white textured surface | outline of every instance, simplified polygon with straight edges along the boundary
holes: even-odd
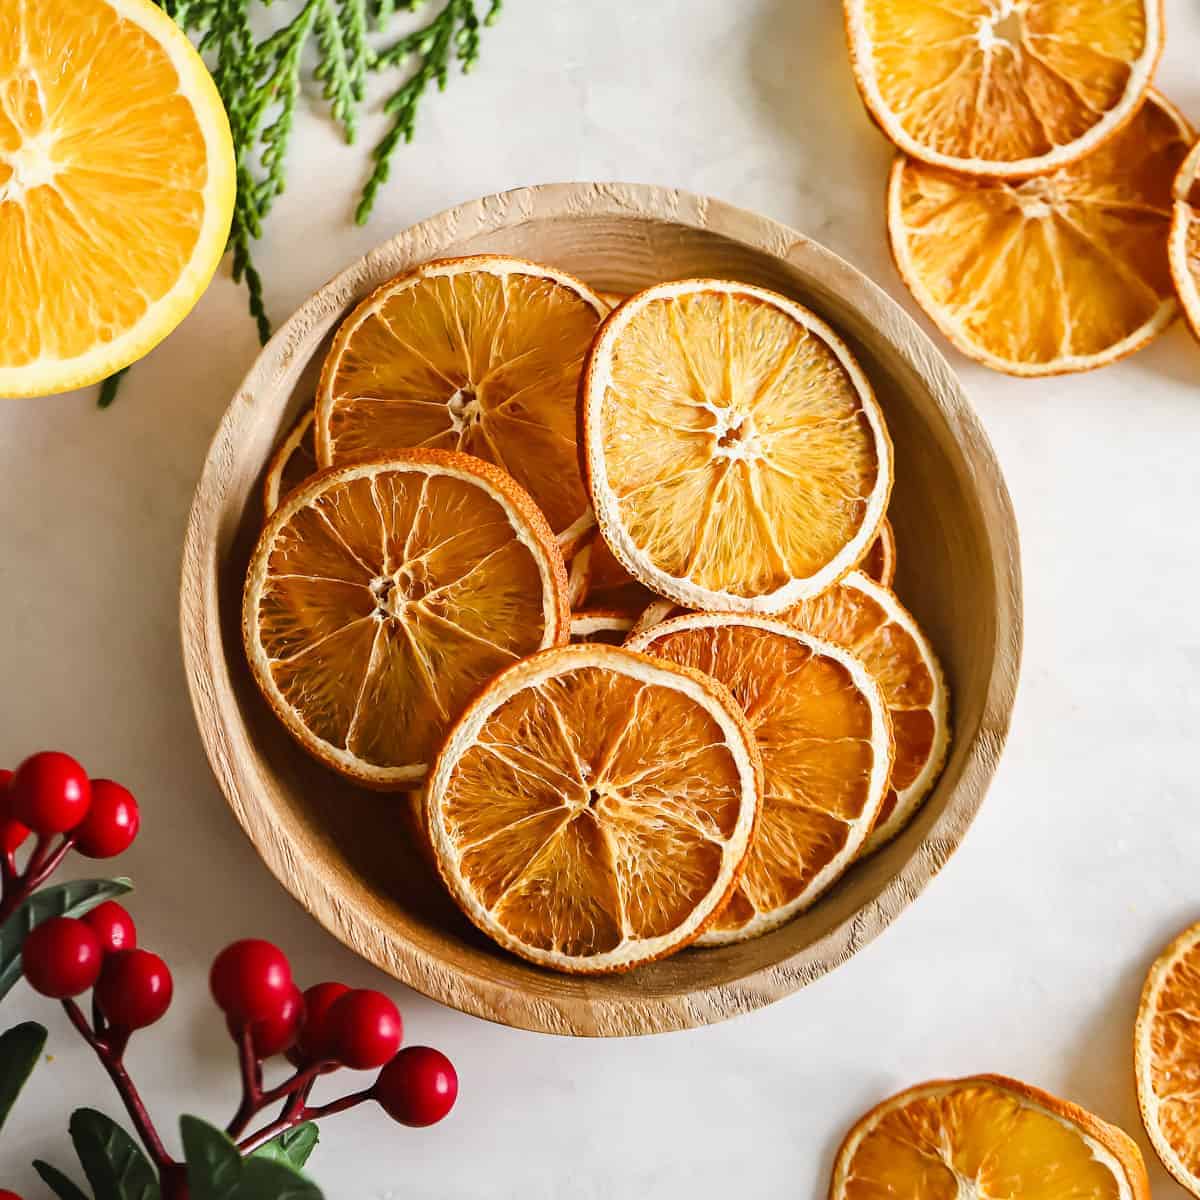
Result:
[[[1193,755],[1200,721],[1197,510],[1200,506],[1200,351],[1178,325],[1147,351],[1101,374],[1026,383],[988,374],[951,353],[997,447],[1022,524],[1026,601],[1026,664],[1015,724],[999,777],[964,845],[910,912],[843,968],[773,1007],[718,1027],[638,1041],[565,1041],[487,1026],[395,988],[412,1040],[441,1046],[458,1062],[464,1091],[452,1120],[425,1133],[400,1130],[373,1109],[330,1120],[311,1166],[332,1200],[598,1199],[822,1196],[835,1145],[853,1117],[894,1089],[928,1076],[993,1070],[1028,1079],[1125,1126],[1143,1145],[1131,1078],[1133,1012],[1144,971],[1165,941],[1196,916],[1200,831]],[[210,435],[256,349],[241,293],[222,275],[192,317],[129,378],[114,410],[97,413],[92,394],[0,405],[0,759],[58,745],[136,789],[146,810],[146,835],[121,864],[140,884],[132,908],[147,943],[176,968],[177,1002],[164,1024],[136,1041],[130,1063],[164,1126],[181,1110],[225,1121],[235,1103],[232,1049],[204,991],[208,960],[228,938],[261,933],[289,949],[305,982],[338,975],[357,985],[388,986],[306,918],[261,867],[218,795],[195,733],[177,646],[178,561],[188,505]],[[660,0],[653,5],[509,3],[474,74],[431,101],[369,228],[348,223],[364,158],[318,116],[299,118],[291,186],[259,247],[272,314],[279,320],[336,270],[398,229],[458,201],[514,185],[568,178],[642,179],[710,193],[794,225],[848,258],[908,305],[884,246],[882,203],[889,149],[863,116],[849,75],[835,0]],[[4,1005],[4,1023],[36,1014],[51,1024],[53,1063],[40,1068],[0,1143],[0,1186],[45,1195],[26,1164],[37,1155],[68,1166],[67,1109],[86,1102],[117,1113],[110,1085],[57,1013],[20,987]],[[1189,0],[1167,0],[1168,46],[1158,83],[1192,120],[1200,120],[1200,15]],[[1156,1196],[1184,1196],[1151,1161]]]

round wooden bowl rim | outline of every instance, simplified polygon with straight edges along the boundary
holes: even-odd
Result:
[[[1017,528],[1011,500],[989,439],[945,357],[901,307],[867,277],[832,252],[780,223],[705,196],[650,185],[615,183],[556,183],[493,194],[449,209],[400,233],[335,276],[293,314],[264,348],[243,381],[213,438],[191,508],[183,555],[181,587],[181,631],[188,684],[205,751],[234,815],[273,875],[311,915],[349,947],[416,991],[465,1012],[520,1028],[556,1034],[635,1034],[694,1027],[752,1010],[790,993],[837,966],[880,933],[926,886],[962,839],[984,797],[1009,728],[1019,673],[1022,642],[1022,589]],[[244,724],[225,722],[220,698],[233,692],[220,629],[218,552],[227,520],[223,506],[242,427],[309,344],[312,328],[362,297],[364,281],[396,263],[415,263],[444,253],[445,243],[539,218],[628,217],[678,224],[725,238],[792,263],[850,304],[928,388],[969,465],[995,561],[996,640],[994,661],[979,721],[952,793],[918,848],[875,896],[812,943],[735,981],[627,1001],[598,994],[525,995],[509,985],[451,964],[395,934],[382,935],[358,898],[334,895],[300,846],[281,838],[262,808]]]

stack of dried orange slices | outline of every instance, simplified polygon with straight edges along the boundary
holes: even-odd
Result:
[[[1026,377],[1086,370],[1112,363],[1146,344],[1171,322],[1181,304],[1200,337],[1200,240],[1191,226],[1196,211],[1194,133],[1183,116],[1150,86],[1164,40],[1160,0],[844,0],[851,64],[868,113],[899,150],[890,175],[887,204],[889,239],[900,274],[922,308],[957,349],[990,368]]]
[[[265,697],[301,746],[330,767],[371,788],[421,790],[423,836],[447,887],[466,915],[502,946],[543,966],[581,974],[625,970],[697,943],[717,946],[771,931],[811,904],[860,856],[897,834],[932,789],[949,745],[947,689],[930,643],[890,588],[898,552],[887,514],[894,460],[883,414],[865,375],[835,332],[801,304],[757,287],[713,279],[660,284],[628,298],[602,296],[564,272],[518,259],[487,255],[429,263],[382,286],[344,321],[327,356],[314,407],[279,446],[263,488],[267,518],[245,582],[244,635],[250,666]]]

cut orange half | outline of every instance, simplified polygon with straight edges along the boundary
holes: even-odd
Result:
[[[243,633],[251,669],[268,702],[301,745],[324,763],[369,786],[395,789],[420,782],[444,732],[483,683],[527,653],[568,640],[567,575],[551,531],[527,494],[499,469],[466,455],[436,451],[412,451],[323,471],[285,497],[264,527],[249,567],[244,596]]]
[[[325,466],[399,448],[436,448],[470,453],[505,469],[529,492],[557,533],[574,543],[577,524],[592,524],[576,451],[576,396],[581,365],[606,307],[582,281],[550,267],[495,254],[430,262],[381,286],[353,312],[339,329],[323,368],[316,405],[316,442],[319,461]]]
[[[1200,1197],[1200,1112],[1196,1100],[1200,1074],[1200,924],[1193,925],[1174,939],[1152,966],[1144,986],[1135,1027],[1135,1070],[1140,1111],[1151,1143],[1168,1172],[1193,1195]]]
[[[922,308],[957,349],[990,368],[1026,377],[1086,370],[1106,365],[1144,346],[1174,318],[1177,308],[1167,254],[1173,180],[1193,140],[1190,128],[1175,108],[1154,92],[1123,130],[1085,159],[1046,176],[1019,182],[965,178],[899,156],[892,169],[888,202],[888,225],[892,251],[903,279]]]
[[[895,753],[886,795],[872,831],[862,850],[870,854],[899,833],[929,794],[944,764],[950,738],[948,690],[935,652],[913,617],[890,590],[881,586],[857,571],[821,596],[785,612],[782,619],[857,656],[880,686],[892,723]]]
[[[626,301],[606,319],[589,355],[581,385],[581,423],[587,480],[600,531],[621,566],[652,591],[693,609],[774,612],[825,589],[864,557],[884,517],[892,476],[892,446],[869,382],[841,340],[816,315],[782,295],[731,281],[689,280],[655,286]]]
[[[675,618],[631,639],[626,646],[708,674],[726,686],[743,709],[762,755],[764,778],[762,810],[740,885],[699,942],[706,946],[745,940],[774,929],[815,902],[853,861],[874,823],[887,789],[892,753],[890,723],[880,690],[862,663],[843,650],[775,620],[747,615],[696,614]]]
[[[278,506],[280,499],[314,474],[318,468],[315,452],[314,435],[314,412],[309,408],[302,415],[278,447],[269,462],[263,485],[263,502],[265,514],[269,516]]]
[[[570,632],[571,642],[601,642],[616,645],[622,644],[630,633],[634,623],[634,618],[624,611],[609,609],[584,609],[573,611],[571,617]]]
[[[1017,177],[1041,174],[1072,163],[1097,150],[1131,119],[1147,91],[1164,41],[1160,0],[845,0],[845,15],[852,67],[864,103],[884,132],[903,152],[941,168],[971,175]]]
[[[5,1],[0,15],[0,264],[0,397],[24,397],[63,391],[99,381],[145,355],[187,315],[211,279],[226,246],[235,196],[235,163],[229,124],[214,82],[188,39],[160,7],[146,0],[54,0],[54,4]]]
[[[1200,141],[1188,154],[1178,172],[1173,185],[1173,207],[1169,246],[1169,263],[1172,279],[1186,319],[1192,334],[1200,340],[1200,182],[1196,179],[1200,169]]]
[[[488,685],[451,731],[431,773],[426,802],[429,833],[443,878],[468,917],[502,946],[542,966],[573,973],[597,974],[622,971],[674,952],[697,937],[732,892],[748,849],[761,798],[761,764],[752,734],[734,700],[719,683],[697,672],[606,645],[579,645],[544,652],[512,667]]]
[[[894,580],[897,563],[897,551],[893,528],[889,520],[885,517],[878,534],[865,557],[859,565],[859,570],[880,585],[890,588]]]
[[[1151,1200],[1148,1176],[1138,1147],[1126,1133],[1077,1106],[1019,1081],[992,1074],[961,1079],[922,1083],[891,1097],[863,1116],[846,1135],[834,1164],[829,1200],[964,1200],[969,1197],[1003,1197],[1024,1200]]]

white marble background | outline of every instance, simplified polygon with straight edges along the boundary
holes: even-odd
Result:
[[[1098,374],[1025,383],[988,373],[950,353],[993,438],[1014,497],[1023,535],[1027,628],[1024,676],[1010,745],[992,791],[963,847],[913,908],[849,964],[791,999],[723,1026],[647,1040],[571,1042],[488,1026],[393,986],[412,1040],[440,1046],[458,1062],[463,1094],[451,1120],[426,1133],[401,1130],[372,1107],[327,1122],[311,1168],[331,1200],[690,1198],[822,1196],[839,1136],[859,1113],[893,1090],[927,1077],[981,1071],[1007,1072],[1067,1096],[1127,1128],[1143,1145],[1157,1196],[1183,1195],[1158,1166],[1140,1129],[1132,1083],[1131,1026],[1144,969],[1172,933],[1200,915],[1199,685],[1200,350],[1179,326],[1129,362]],[[165,954],[176,974],[177,1000],[166,1021],[134,1042],[131,1067],[167,1127],[181,1110],[224,1121],[236,1100],[233,1054],[204,982],[211,955],[233,936],[267,935],[292,953],[300,977],[390,986],[311,922],[268,876],[222,803],[195,732],[177,645],[178,564],[188,505],[213,430],[256,350],[254,331],[226,268],[184,325],[131,374],[114,409],[99,413],[92,393],[0,404],[0,759],[7,766],[38,747],[58,746],[133,787],[144,805],[145,834],[122,864],[140,885],[131,904],[146,944]],[[838,0],[576,0],[561,5],[509,0],[473,74],[430,100],[367,229],[349,223],[366,155],[344,147],[314,100],[298,118],[290,185],[258,249],[271,311],[280,320],[334,272],[397,230],[458,201],[512,186],[562,179],[626,179],[682,186],[767,213],[826,243],[914,309],[889,260],[882,225],[888,148],[861,111],[846,63]],[[0,1185],[44,1195],[27,1164],[37,1155],[68,1166],[67,1112],[83,1103],[118,1112],[110,1084],[56,1010],[20,987],[4,1006],[5,1023],[36,1015],[51,1026],[53,1061],[37,1070],[0,1147]],[[1200,11],[1193,0],[1167,0],[1169,43],[1158,81],[1192,119],[1200,122]]]

